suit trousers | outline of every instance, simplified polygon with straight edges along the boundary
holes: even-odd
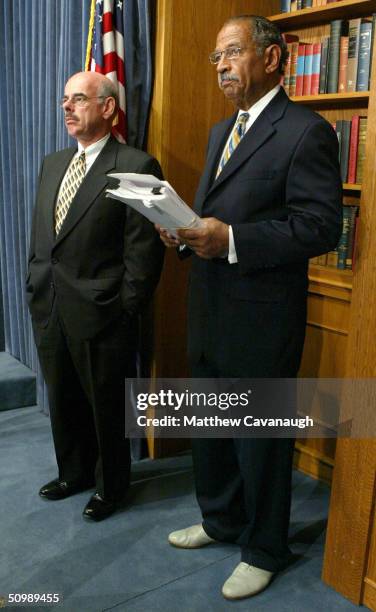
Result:
[[[242,561],[260,568],[274,572],[281,570],[287,565],[291,554],[287,544],[291,499],[291,480],[294,440],[290,439],[222,438],[216,439],[192,439],[192,449],[197,498],[203,517],[203,527],[209,536],[220,541],[240,544]],[[191,367],[192,378],[218,378],[222,374],[214,370],[202,356],[200,361]]]
[[[135,376],[136,366],[137,321],[131,321],[124,316],[112,322],[91,340],[79,340],[67,335],[56,298],[47,329],[34,328],[39,359],[48,391],[53,438],[60,478],[69,482],[82,481],[95,484],[99,494],[107,500],[117,500],[122,498],[129,484],[130,474],[130,441],[125,438],[124,417],[124,378]]]

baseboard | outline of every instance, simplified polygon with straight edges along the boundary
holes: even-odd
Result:
[[[308,447],[298,441],[295,443],[294,460],[294,467],[300,471],[318,480],[320,480],[331,485],[334,462],[332,458],[325,455],[314,449]]]
[[[362,604],[367,607],[372,611],[376,612],[376,582],[367,577],[365,579],[364,587]]]

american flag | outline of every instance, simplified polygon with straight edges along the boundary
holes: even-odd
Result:
[[[123,0],[92,0],[91,15],[89,30],[86,70],[95,71],[104,74],[116,84],[118,88],[120,106],[117,121],[112,130],[115,137],[121,142],[126,142],[126,108],[125,85],[124,46],[123,25]]]

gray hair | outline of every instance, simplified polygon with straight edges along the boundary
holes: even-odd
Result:
[[[267,47],[274,44],[278,46],[281,50],[281,55],[278,70],[280,74],[284,74],[284,70],[289,54],[286,43],[278,27],[266,18],[258,15],[240,15],[228,19],[224,25],[227,25],[239,21],[248,22],[250,29],[250,35],[256,46],[257,54],[262,55]]]
[[[106,80],[108,81],[101,83],[101,84],[98,89],[98,96],[105,97],[103,98],[109,97],[113,97],[115,101],[115,109],[117,113],[117,111],[119,107],[119,97],[117,89],[114,83],[108,79]]]

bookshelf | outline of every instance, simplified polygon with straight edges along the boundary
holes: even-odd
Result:
[[[361,192],[362,186],[359,184],[355,184],[343,183],[343,189],[344,191],[348,191]]]
[[[362,92],[293,97],[294,101],[308,105],[332,123],[336,120],[349,119],[356,114],[368,117],[366,140],[366,155],[362,184],[343,183],[344,205],[360,205],[360,221],[357,243],[357,257],[354,271],[336,269],[315,264],[309,267],[309,291],[306,341],[300,375],[306,377],[368,378],[376,376],[376,346],[374,335],[376,320],[376,173],[376,45],[374,45],[370,91]],[[332,480],[332,492],[323,576],[323,580],[357,604],[361,603],[376,611],[376,529],[370,529],[370,525],[376,526],[375,508],[376,440],[353,440],[341,439],[337,441],[318,440],[300,440],[296,445],[296,463],[300,469],[326,481]],[[376,2],[372,0],[341,0],[332,4],[296,12],[270,15],[269,19],[278,24],[282,31],[298,35],[301,41],[313,43],[328,35],[331,21],[337,19],[346,20],[370,16],[376,12]],[[369,406],[370,398],[361,401],[354,395],[344,398],[343,405],[356,422]]]
[[[317,43],[330,34],[330,22],[336,19],[353,19],[359,17],[370,17],[376,9],[376,0],[342,0],[325,6],[299,10],[294,12],[270,15],[269,19],[277,24],[285,33],[297,35],[300,41],[307,43]],[[370,95],[370,91],[358,91],[356,92],[332,93],[309,95],[291,96],[292,100],[301,104],[307,105],[317,112],[321,114],[331,123],[340,120],[351,120],[353,115],[368,116],[368,110]],[[359,206],[361,199],[362,189],[361,184],[343,183],[344,196],[343,201],[344,205]],[[335,285],[342,280],[343,287],[347,292],[352,276],[352,272],[337,270],[335,276]],[[325,266],[324,271],[320,272],[323,283],[332,284],[334,275],[332,270],[328,269],[325,279]],[[317,290],[317,264],[310,264],[310,281],[315,277],[315,290]],[[302,370],[307,371],[304,365]],[[333,375],[339,375],[336,371]]]
[[[344,377],[346,366],[354,274],[352,270],[340,270],[334,267],[320,265],[316,263],[309,266],[309,291],[306,340],[300,373],[301,377]],[[376,0],[341,0],[329,5],[287,13],[270,15],[269,19],[277,24],[283,32],[299,36],[299,42],[316,43],[330,34],[330,22],[335,19],[353,19],[359,17],[369,17],[376,8]],[[337,93],[297,96],[290,98],[295,102],[309,106],[324,117],[331,123],[343,119],[349,120],[356,114],[367,117],[370,98],[374,93],[374,83],[369,91]],[[315,477],[330,481],[330,476],[334,463],[336,444],[334,440],[312,440],[302,440],[297,443],[296,462],[297,467]],[[360,205],[360,211],[367,204],[365,195],[362,191],[362,185],[343,183],[343,205]]]
[[[343,108],[349,106],[353,107],[357,105],[362,106],[368,104],[369,96],[369,92],[355,92],[353,93],[320,94],[316,95],[294,96],[290,98],[294,101],[317,108],[338,108],[339,105]]]
[[[309,8],[290,13],[282,13],[268,16],[269,20],[277,24],[282,30],[287,31],[302,26],[310,26],[329,22],[336,19],[350,19],[354,17],[362,17],[367,16],[376,11],[376,1],[370,0],[340,0],[340,1],[327,5],[321,7]]]

